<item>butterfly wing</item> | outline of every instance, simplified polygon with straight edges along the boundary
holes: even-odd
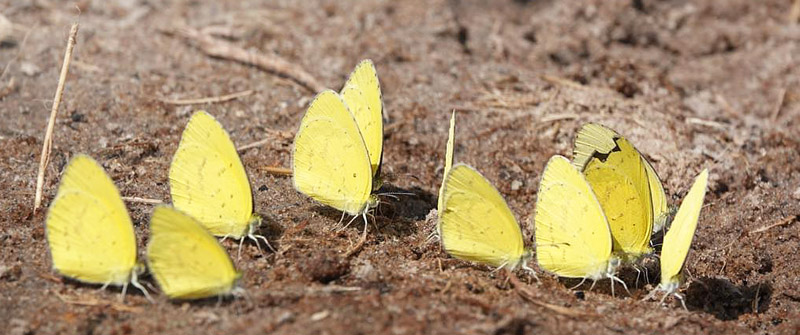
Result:
[[[598,124],[588,123],[581,128],[576,135],[572,163],[578,170],[582,171],[591,158],[598,153],[603,154],[609,154],[616,146],[614,139],[620,137],[617,133],[610,129]]]
[[[669,230],[664,237],[662,248],[661,261],[661,286],[676,285],[680,280],[680,274],[686,259],[695,232],[706,191],[708,176],[708,169],[701,172],[695,180],[690,190],[684,199],[677,212]]]
[[[657,174],[650,163],[642,157],[649,182],[650,193],[653,209],[653,214],[654,222],[652,230],[654,233],[664,228],[668,214],[668,208],[666,196],[663,186]]]
[[[188,215],[170,207],[159,206],[154,209],[150,225],[151,237],[147,249],[148,266],[162,290],[166,294],[171,298],[180,299],[194,299],[222,295],[230,293],[240,275],[235,269],[229,256],[216,240],[199,222]]]
[[[600,205],[584,176],[563,156],[555,156],[547,163],[540,183],[534,218],[536,251],[536,255],[539,267],[563,277],[599,279],[607,272],[612,249],[612,241],[609,227]]]
[[[449,171],[445,179],[443,209],[440,220],[441,238],[445,250],[455,257],[498,267],[504,266],[513,268],[519,264],[524,252],[522,236],[519,225],[499,192],[479,172],[468,166],[459,163]]]
[[[583,172],[603,210],[610,226],[614,243],[614,250],[633,257],[650,252],[649,240],[652,233],[653,221],[653,212],[649,181],[644,164],[638,152],[625,138],[616,138],[617,147],[604,157],[598,156],[592,157],[586,165]]]
[[[443,174],[443,181],[439,191],[437,210],[440,215],[443,211],[443,203],[444,199],[443,194],[445,179],[453,164],[454,154],[454,147],[455,125],[455,109],[451,116],[449,129],[448,136],[448,140],[446,144],[446,148],[445,163]]]
[[[320,93],[312,102],[302,120],[294,141],[292,168],[294,185],[297,190],[320,202],[353,215],[360,214],[367,205],[372,191],[372,172],[369,154],[362,138],[356,122],[343,100],[335,92],[327,90]]]
[[[171,195],[174,206],[195,218],[214,235],[240,238],[247,231],[253,211],[253,200],[251,188],[246,172],[232,141],[220,123],[203,110],[193,114],[183,133],[179,146],[173,158],[169,173]]]
[[[383,107],[380,86],[376,70],[372,61],[367,59],[359,63],[349,77],[340,94],[355,119],[369,154],[373,176],[379,177],[383,151]]]
[[[76,155],[68,164],[55,199],[49,209],[46,221],[47,239],[53,261],[54,268],[63,275],[90,283],[123,285],[129,282],[130,275],[136,264],[136,241],[132,222],[117,190],[112,181],[101,167],[90,157],[83,155]]]

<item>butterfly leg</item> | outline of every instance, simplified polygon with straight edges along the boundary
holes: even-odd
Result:
[[[239,242],[238,248],[237,259],[238,260],[242,259],[241,258],[241,250],[243,245],[244,239],[244,237],[242,237]]]
[[[616,281],[620,283],[629,295],[631,295],[630,292],[627,287],[626,283],[619,278],[613,275],[608,278],[611,278],[612,282],[612,292],[613,290],[613,282]]]
[[[255,238],[259,238],[263,240],[268,248],[274,253],[277,252],[276,249],[273,248],[269,242],[267,238],[261,235],[251,235]],[[258,243],[257,240],[256,243]]]
[[[596,284],[597,280],[595,279],[593,279],[593,282],[589,289],[589,291],[592,291]]]
[[[262,258],[264,257],[264,254],[261,248],[260,249],[259,241],[251,234],[247,235],[246,238],[248,238],[254,242]],[[245,238],[245,236],[243,236],[242,239],[243,241]]]
[[[535,278],[537,282],[540,282],[540,280],[536,274],[536,272],[531,268],[524,262],[523,262],[521,267],[523,270],[531,275]],[[584,279],[585,281],[585,278]]]
[[[138,275],[134,272],[132,273],[131,280],[131,284],[142,292],[146,298],[146,299],[152,303],[154,303],[154,301],[147,291],[138,281]]]
[[[126,294],[128,283],[124,283],[126,284],[123,284],[123,287],[119,297],[119,302],[122,303],[124,302],[124,299]]]
[[[570,288],[569,290],[573,290],[583,285],[587,279],[585,276],[578,284]],[[593,281],[593,283],[590,289],[590,291],[592,290],[596,282],[597,281]],[[538,278],[537,279],[538,281]]]
[[[688,309],[685,303],[685,301],[684,297],[680,294],[676,292],[672,294],[680,301],[682,306],[684,309],[684,310],[688,311]]]

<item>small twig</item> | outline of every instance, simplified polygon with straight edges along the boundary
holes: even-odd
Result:
[[[275,142],[275,139],[268,138],[257,141],[243,145],[237,148],[237,151],[240,152],[256,147],[264,145],[268,143]],[[266,131],[274,137],[279,137],[285,140],[294,138],[294,134],[290,132],[267,129]]]
[[[0,90],[0,99],[4,98],[13,92],[16,91],[16,84],[15,77],[11,77],[11,78],[6,86],[1,89]]]
[[[577,310],[561,306],[543,302],[536,298],[534,294],[522,283],[519,280],[514,274],[508,271],[506,273],[510,281],[515,288],[515,291],[525,300],[534,304],[552,311],[558,314],[574,318],[580,318],[589,316],[593,317],[597,315],[591,313],[579,311]]]
[[[800,18],[800,0],[795,0],[791,8],[788,16],[788,20],[790,24],[796,24]]]
[[[54,292],[57,297],[64,303],[73,305],[88,306],[106,306],[110,307],[115,310],[123,312],[137,313],[141,313],[143,309],[139,307],[128,306],[124,304],[120,303],[107,302],[94,299],[83,300],[71,299],[57,292]]]
[[[542,79],[550,83],[569,87],[579,89],[583,89],[587,87],[572,80],[552,75],[545,74],[541,76]]]
[[[251,52],[224,40],[218,39],[194,29],[186,27],[176,28],[174,32],[185,39],[191,41],[199,49],[209,56],[238,62],[249,65],[255,66],[263,70],[291,79],[305,88],[313,92],[317,92],[321,91],[325,88],[311,75],[298,65],[289,62],[277,56]]]
[[[292,175],[292,170],[287,168],[271,166],[265,166],[261,167],[261,169],[270,174],[285,176],[289,176]]]
[[[306,293],[311,294],[323,293],[324,294],[342,293],[360,291],[363,289],[360,287],[353,287],[334,285],[327,285],[322,287],[316,288],[318,287],[310,287],[306,289]]]
[[[690,117],[692,118],[687,118],[686,121],[688,124],[692,124],[705,126],[718,129],[723,131],[728,130],[728,126],[718,122]]]
[[[771,114],[771,118],[772,122],[775,122],[778,118],[783,107],[787,91],[785,87],[781,89],[781,90],[778,97],[778,101]]]
[[[161,200],[157,199],[144,198],[138,197],[130,197],[124,196],[122,197],[123,201],[134,203],[157,204],[161,204],[165,203]]]
[[[779,222],[762,227],[751,231],[751,233],[760,233],[776,227],[787,225],[795,221],[798,217],[798,215],[793,215],[779,221]]]
[[[4,68],[2,73],[0,73],[0,82],[4,78],[8,71],[11,65],[21,56],[27,41],[31,33],[35,28],[36,27],[33,28],[28,30],[23,38],[22,42],[20,43],[19,50],[15,56],[8,62]]]
[[[57,88],[55,95],[53,104],[44,139],[43,144],[36,184],[36,190],[34,202],[34,214],[41,205],[41,201],[46,167],[49,161],[49,157],[51,152],[53,131],[58,110],[62,97],[64,88],[75,43],[79,25],[78,23],[74,23],[71,28],[63,62]]]
[[[538,123],[547,123],[556,121],[567,120],[578,119],[579,115],[572,113],[560,113],[562,114],[557,114],[547,115],[541,118]]]
[[[199,98],[191,99],[160,99],[158,100],[166,104],[179,105],[206,104],[224,102],[232,100],[253,94],[255,92],[252,90],[246,90],[244,91],[238,92],[220,96]]]
[[[367,239],[367,225],[365,225],[365,229],[358,243],[350,250],[345,254],[344,258],[349,258],[357,254],[363,247],[364,246]]]

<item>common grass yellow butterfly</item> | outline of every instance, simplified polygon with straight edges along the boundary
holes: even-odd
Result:
[[[611,228],[613,241],[613,250],[626,261],[634,261],[643,255],[651,253],[650,240],[655,225],[662,226],[666,218],[667,210],[666,199],[661,182],[652,167],[629,141],[612,130],[597,124],[587,124],[579,130],[575,142],[573,164],[582,171],[599,201]]]
[[[234,267],[229,256],[214,237],[194,218],[175,209],[165,206],[157,206],[152,215],[150,225],[151,236],[147,249],[148,267],[164,293],[174,299],[196,299],[231,294],[235,288],[235,283],[241,275]]]
[[[129,283],[138,288],[150,299],[149,294],[137,281],[137,277],[144,269],[137,264],[137,251],[133,225],[116,187],[100,165],[87,155],[76,155],[69,162],[63,175],[56,197],[50,206],[46,220],[46,233],[54,268],[60,274],[83,282],[96,284],[122,286],[122,299]]]
[[[543,269],[562,277],[590,279],[594,281],[610,277],[613,291],[613,282],[617,281],[626,286],[615,274],[616,269],[620,262],[612,253],[612,239],[610,227],[602,208],[585,177],[563,156],[554,156],[548,162],[541,177],[534,217],[536,256],[539,266]]]
[[[323,204],[327,205],[354,216],[363,216],[365,223],[364,235],[366,232],[366,214],[369,209],[378,205],[378,197],[372,193],[380,186],[380,169],[382,158],[383,127],[381,93],[375,68],[371,61],[365,60],[358,65],[351,75],[340,94],[329,90],[319,93],[311,103],[301,122],[294,140],[292,167],[294,187],[300,192]]]
[[[706,191],[708,176],[708,170],[704,169],[696,178],[691,188],[685,197],[676,214],[669,229],[664,237],[660,261],[661,278],[658,290],[665,292],[664,298],[672,294],[679,298],[685,309],[686,308],[683,298],[677,292],[681,280],[681,276],[692,240],[695,232]]]
[[[463,164],[457,164],[448,171],[445,177],[442,194],[442,208],[439,225],[441,241],[446,252],[454,257],[497,267],[513,269],[519,266],[533,273],[526,265],[526,261],[529,256],[524,248],[523,237],[518,223],[502,196],[485,177],[471,167]]]
[[[252,239],[261,251],[258,239],[263,240],[269,248],[274,251],[266,238],[255,234],[263,219],[254,211],[253,197],[249,180],[243,165],[233,143],[221,124],[205,111],[199,111],[193,114],[184,131],[178,148],[173,158],[169,173],[170,189],[173,205],[178,209],[195,218],[213,235],[239,240],[239,256],[244,238]]]

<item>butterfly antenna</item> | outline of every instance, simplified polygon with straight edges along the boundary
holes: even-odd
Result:
[[[131,284],[142,292],[146,298],[150,303],[154,303],[155,302],[143,285],[140,284],[138,280],[138,275],[137,275],[135,270],[131,273],[131,278],[130,282]]]

